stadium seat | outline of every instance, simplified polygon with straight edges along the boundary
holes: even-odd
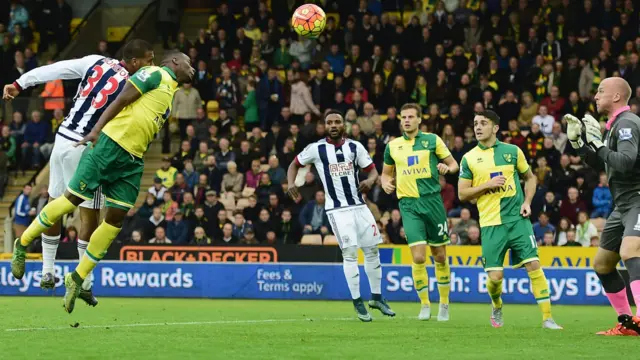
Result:
[[[236,210],[242,210],[247,207],[249,206],[249,200],[244,198],[241,198],[240,200],[239,198],[236,204]]]
[[[591,223],[595,226],[599,233],[603,231],[605,225],[606,219],[602,218],[598,217],[600,218],[596,218],[590,219]]]
[[[321,235],[312,234],[303,235],[303,236],[301,240],[301,245],[322,245],[322,239]]]
[[[241,194],[243,198],[247,198],[254,194],[255,192],[255,188],[246,187],[246,185],[242,192],[242,194]]]
[[[337,238],[333,235],[327,235],[324,237],[323,244],[324,245],[338,245],[338,243]]]
[[[227,210],[227,219],[233,222],[234,218],[233,213],[233,211],[229,210]]]
[[[218,101],[214,100],[211,100],[207,102],[206,107],[207,114],[209,118],[215,121],[219,118],[219,105]]]
[[[220,195],[219,200],[223,205],[226,210],[231,210],[231,211],[235,210],[236,207],[235,202],[235,196],[231,193],[224,193]]]

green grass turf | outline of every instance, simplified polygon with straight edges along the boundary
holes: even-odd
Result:
[[[640,345],[637,338],[597,337],[594,333],[612,326],[615,321],[614,312],[608,307],[554,306],[554,317],[566,330],[558,331],[543,330],[537,305],[504,305],[505,328],[493,329],[489,323],[490,304],[451,304],[451,322],[441,324],[434,320],[422,322],[415,319],[420,305],[413,303],[392,303],[398,318],[384,318],[376,309],[373,323],[362,323],[356,319],[350,302],[298,301],[102,298],[97,308],[89,308],[79,301],[73,314],[64,313],[60,298],[40,297],[0,297],[0,359],[19,359],[115,358],[124,359],[333,359],[442,359],[611,359],[617,356],[635,358]],[[6,331],[17,328],[48,328],[44,330]],[[155,324],[151,326],[126,326],[132,324]],[[196,324],[183,324],[189,322],[213,322]],[[79,323],[76,329],[69,325]],[[431,310],[436,315],[437,306]]]

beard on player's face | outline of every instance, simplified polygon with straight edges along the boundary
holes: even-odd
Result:
[[[329,137],[333,140],[340,140],[344,135],[344,127],[335,127],[337,128],[333,128],[329,129]]]

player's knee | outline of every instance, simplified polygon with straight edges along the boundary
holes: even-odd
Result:
[[[446,262],[446,254],[442,253],[438,253],[440,254],[435,254],[433,255],[434,261],[438,263],[443,264]]]
[[[613,272],[616,267],[617,262],[613,263],[608,259],[601,257],[596,256],[593,263],[593,268],[596,273],[601,274],[607,274]]]
[[[492,271],[488,272],[488,277],[493,281],[500,281],[502,280],[504,276],[502,271]]]
[[[414,254],[413,257],[413,262],[416,264],[424,264],[426,261],[426,255],[424,254]]]
[[[640,237],[633,236],[629,236],[624,238],[621,245],[620,252],[620,256],[623,261],[636,257],[640,257]]]
[[[539,269],[540,269],[540,262],[538,261],[533,261],[528,263],[527,263],[524,265],[527,272],[535,271]]]
[[[365,260],[376,260],[379,256],[379,250],[377,246],[372,246],[374,247],[366,247],[362,248],[365,258]]]
[[[352,247],[348,247],[342,250],[342,254],[344,262],[357,262],[357,247],[353,246]]]

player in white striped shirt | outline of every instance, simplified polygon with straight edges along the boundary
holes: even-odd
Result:
[[[378,247],[382,239],[373,216],[362,198],[362,193],[372,188],[378,176],[376,168],[367,151],[361,143],[344,137],[344,117],[339,111],[329,111],[325,116],[325,125],[329,136],[307,146],[294,160],[288,168],[288,193],[295,201],[301,197],[294,182],[299,168],[311,164],[315,166],[321,178],[327,198],[325,207],[332,229],[341,248],[343,257],[343,268],[356,312],[360,321],[369,322],[372,318],[365,306],[360,294],[359,269],[357,259],[358,248],[362,248],[365,258],[365,270],[369,281],[372,297],[368,306],[379,310],[386,316],[396,316],[381,294],[382,271]],[[368,178],[360,183],[358,176],[360,170],[370,173]]]
[[[75,145],[91,131],[102,113],[121,91],[129,76],[144,66],[151,65],[154,57],[152,45],[144,40],[135,39],[127,43],[123,49],[123,60],[119,61],[99,55],[90,55],[77,59],[61,61],[34,69],[24,74],[13,83],[3,86],[3,100],[10,101],[24,89],[59,79],[63,80],[82,79],[75,96],[73,105],[57,132],[53,149],[49,163],[49,185],[48,190],[50,201],[63,195],[77,167],[81,156],[86,147]],[[43,256],[43,270],[40,284],[43,289],[51,289],[55,288],[54,263],[61,233],[60,223],[57,223],[42,234]],[[88,240],[98,225],[100,209],[103,203],[103,196],[98,189],[93,201],[85,201],[80,206],[81,227],[77,246],[80,260],[88,247]],[[91,290],[92,274],[86,277],[79,297],[93,307],[98,303]]]

